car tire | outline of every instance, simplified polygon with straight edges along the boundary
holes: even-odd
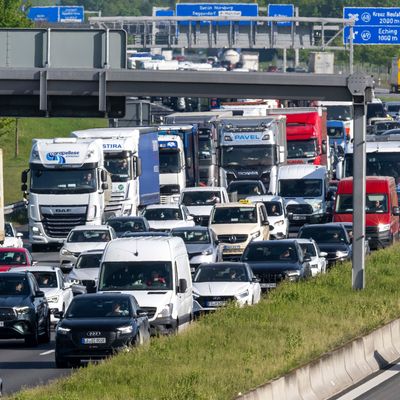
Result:
[[[25,338],[25,344],[30,347],[34,347],[38,346],[39,342],[38,329],[37,325],[35,325],[34,330],[34,332],[30,335],[26,337]]]
[[[135,337],[134,342],[134,346],[137,347],[142,346],[144,344],[144,340],[142,334],[141,335],[140,331],[139,329]]]
[[[67,368],[69,367],[69,363],[65,358],[59,357],[58,357],[56,353],[55,359],[55,363],[57,368]]]
[[[49,343],[51,339],[51,328],[50,315],[48,315],[48,316],[46,319],[46,324],[44,333],[41,335],[40,340],[43,343]]]

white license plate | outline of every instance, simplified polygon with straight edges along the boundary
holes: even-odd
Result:
[[[294,215],[293,218],[293,220],[306,220],[306,216],[296,215]]]
[[[0,321],[0,327],[4,327],[5,324],[4,321]]]
[[[105,344],[106,342],[106,338],[100,337],[96,338],[82,338],[82,344]]]
[[[237,250],[241,248],[241,246],[239,245],[225,245],[224,248],[224,250]]]
[[[263,288],[276,288],[277,284],[275,283],[260,283],[260,287]]]
[[[207,306],[210,307],[218,307],[226,305],[227,302],[225,301],[209,301],[208,303],[207,301]]]

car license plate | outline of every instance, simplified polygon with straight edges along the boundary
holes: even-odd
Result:
[[[241,248],[241,246],[239,245],[225,245],[223,249],[226,250],[237,250]]]
[[[4,327],[5,323],[4,325],[4,321],[0,321],[0,327]]]
[[[295,220],[306,220],[306,216],[298,215],[294,215],[293,218]]]
[[[105,344],[106,342],[106,338],[102,337],[98,337],[96,338],[82,338],[82,344]]]
[[[276,288],[277,284],[275,283],[260,283],[260,287],[263,288]]]
[[[207,301],[207,306],[210,307],[218,307],[226,305],[227,302],[225,301],[209,301],[208,303]]]

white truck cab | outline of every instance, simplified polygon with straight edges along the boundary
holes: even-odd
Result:
[[[133,294],[137,300],[141,308],[147,312],[153,334],[158,333],[164,334],[176,332],[180,328],[191,322],[193,312],[192,281],[189,261],[185,244],[181,238],[164,236],[166,237],[150,237],[122,238],[109,242],[105,249],[100,267],[98,291],[103,292],[115,291]]]

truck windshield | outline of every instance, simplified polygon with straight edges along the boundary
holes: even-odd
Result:
[[[344,128],[342,127],[328,127],[327,131],[329,138],[337,138],[341,139],[344,138]]]
[[[71,194],[96,192],[97,188],[97,178],[95,169],[54,169],[32,168],[31,173],[31,193],[65,194],[67,193]]]
[[[325,107],[327,107],[327,120],[335,120],[348,121],[353,119],[353,109],[351,105],[330,105]]]
[[[366,194],[366,213],[370,214],[381,213],[386,213],[388,209],[388,205],[387,196],[384,194]],[[337,213],[344,214],[346,213],[351,214],[353,211],[353,196],[350,194],[342,194],[337,197],[335,212]]]
[[[216,208],[212,217],[212,224],[222,224],[245,223],[257,223],[257,216],[255,207],[228,207],[224,208]]]
[[[322,180],[318,179],[284,179],[279,181],[279,195],[283,197],[318,197],[322,196]]]
[[[255,145],[251,146],[224,146],[222,152],[222,166],[224,167],[239,166],[243,167],[250,166],[269,166],[274,165],[276,161],[272,145]]]
[[[161,174],[170,173],[178,173],[181,171],[181,167],[180,156],[179,151],[166,151],[164,150],[159,152],[159,171]]]
[[[305,158],[317,157],[317,143],[315,139],[312,140],[296,141],[288,141],[287,146],[288,155],[288,159]]]
[[[172,290],[172,267],[171,262],[163,261],[141,261],[139,262],[106,262],[102,264],[99,282],[99,291],[132,290],[152,291],[153,290],[159,291],[160,289],[165,290]]]
[[[105,158],[105,167],[110,174],[111,174],[111,178],[112,182],[125,182],[131,179],[131,167],[130,169],[131,161],[129,158]]]
[[[400,152],[395,152],[391,153],[387,152],[378,153],[377,151],[373,153],[368,153],[366,157],[366,168],[368,176],[390,176],[395,178],[397,183],[400,176]],[[345,177],[353,176],[353,155],[354,154],[350,153],[345,155]],[[395,146],[394,142],[392,146]]]

